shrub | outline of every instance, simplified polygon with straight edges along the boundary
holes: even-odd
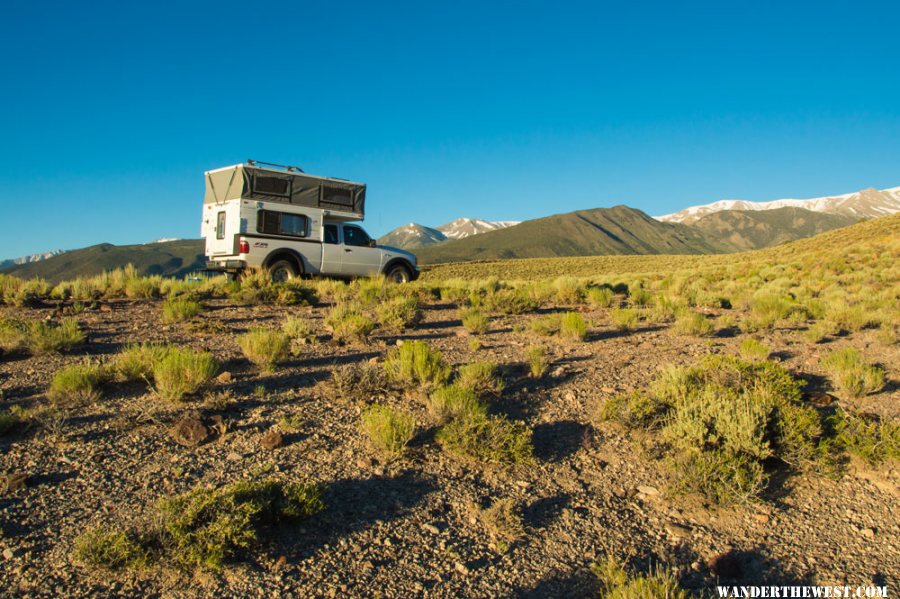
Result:
[[[819,343],[831,336],[836,335],[839,331],[836,325],[827,321],[819,321],[807,327],[807,330],[802,333],[804,338],[811,343]]]
[[[478,414],[487,415],[487,408],[472,389],[455,384],[436,389],[428,398],[427,405],[429,413],[436,422],[444,423],[456,418],[463,418]]]
[[[592,306],[600,308],[605,308],[612,305],[614,297],[613,291],[608,287],[590,287],[587,291],[587,301]]]
[[[486,332],[490,321],[489,317],[484,314],[479,310],[474,308],[469,308],[461,311],[461,319],[463,327],[471,334],[482,334]]]
[[[677,473],[674,491],[681,493],[699,493],[719,505],[728,505],[748,502],[759,494],[766,485],[767,478],[760,462],[746,456],[721,450],[693,452],[682,454],[670,461],[671,470]]]
[[[771,352],[770,348],[758,340],[751,338],[747,338],[739,345],[739,352],[741,357],[746,360],[754,362],[757,362],[766,360]]]
[[[529,329],[534,333],[541,336],[551,336],[555,335],[559,332],[561,320],[559,314],[551,314],[545,316],[534,318],[529,323]]]
[[[526,350],[526,358],[528,362],[530,376],[534,378],[540,378],[545,374],[549,367],[549,362],[546,349],[542,346],[538,345],[531,345]]]
[[[321,491],[315,484],[287,483],[271,479],[259,482],[243,481],[215,489],[200,488],[175,497],[163,500],[157,506],[161,527],[162,545],[170,552],[175,563],[184,568],[202,567],[218,570],[239,551],[249,548],[258,541],[260,525],[306,519],[322,510]]]
[[[492,362],[486,361],[481,361],[462,365],[458,368],[458,377],[457,384],[462,387],[473,391],[479,395],[487,393],[492,393],[497,394],[501,393],[505,386],[503,379],[498,374],[498,366]]]
[[[528,294],[526,290],[518,289],[502,289],[489,293],[484,297],[483,304],[485,309],[502,314],[511,315],[517,315],[532,312],[539,307],[539,302]]]
[[[128,568],[141,568],[147,566],[150,561],[150,553],[147,547],[147,540],[136,539],[134,535],[108,527],[99,527],[91,529],[80,535],[75,539],[74,555],[76,559],[87,565],[113,570]]]
[[[76,320],[72,318],[65,318],[60,320],[59,325],[54,325],[45,321],[33,321],[28,323],[26,330],[26,344],[32,353],[38,355],[69,350],[82,343],[85,339],[85,335],[80,329]]]
[[[24,420],[20,413],[21,409],[17,410],[15,406],[13,409],[7,410],[0,410],[0,436],[5,435],[19,426]]]
[[[522,538],[525,532],[522,518],[517,509],[514,499],[505,498],[494,501],[489,508],[481,511],[480,518],[482,523],[493,538],[504,543],[512,543]]]
[[[587,335],[587,327],[582,315],[576,312],[568,312],[561,315],[559,327],[559,336],[564,339],[572,341],[583,341]]]
[[[415,434],[415,421],[412,416],[385,405],[373,404],[362,413],[362,429],[375,447],[389,456],[396,457],[402,454],[404,450]]]
[[[610,555],[605,562],[598,562],[592,566],[592,570],[598,578],[601,585],[601,591],[600,596],[609,599],[687,599],[691,596],[685,591],[679,588],[673,573],[657,568],[647,574],[640,574],[630,575],[620,563]]]
[[[396,382],[411,386],[418,384],[437,386],[443,385],[450,376],[450,367],[443,362],[441,352],[431,349],[424,341],[410,341],[403,344],[389,353],[384,363],[385,373]]]
[[[379,324],[385,328],[401,331],[417,323],[421,319],[422,315],[418,300],[415,296],[406,297],[398,296],[381,303],[376,308],[376,318]]]
[[[842,416],[837,424],[839,444],[850,453],[862,459],[871,466],[876,466],[889,461],[900,461],[900,422],[869,420],[853,415]]]
[[[751,301],[751,310],[755,318],[755,322],[761,329],[770,329],[779,321],[788,318],[796,305],[790,298],[771,293],[757,293]]]
[[[278,282],[271,281],[268,271],[261,269],[256,269],[244,273],[241,277],[239,285],[231,290],[230,296],[233,300],[253,304],[273,304],[285,306],[312,303],[315,299],[313,291],[297,280]]]
[[[471,413],[463,417],[452,419],[436,433],[436,440],[446,450],[460,457],[497,464],[525,464],[533,462],[533,451],[531,441],[531,432],[523,423],[510,421],[501,416],[489,416],[479,413]]]
[[[282,324],[282,330],[292,341],[299,341],[303,343],[310,343],[316,340],[316,335],[315,330],[311,321],[305,318],[297,316],[287,316]]]
[[[689,310],[685,310],[678,315],[672,328],[673,332],[680,335],[691,336],[710,336],[715,332],[715,328],[711,321],[704,315],[698,312]]]
[[[837,329],[852,332],[856,332],[869,327],[877,326],[878,320],[871,312],[861,305],[848,306],[847,304],[839,303],[833,306],[829,306],[826,310],[826,317]]]
[[[609,312],[610,317],[616,327],[617,328],[622,331],[629,331],[635,328],[639,319],[639,315],[636,310],[628,308],[617,308],[619,309],[614,309]]]
[[[162,307],[163,313],[163,320],[168,323],[173,323],[186,321],[191,319],[198,315],[202,310],[202,306],[198,301],[188,298],[170,298],[164,302]]]
[[[366,363],[352,363],[341,366],[337,366],[332,369],[332,380],[339,398],[345,401],[370,401],[373,396],[384,393],[387,387],[384,372],[376,366]]]
[[[344,343],[356,341],[365,342],[375,328],[376,324],[362,312],[361,308],[357,305],[344,303],[336,306],[326,316],[325,323],[331,329],[334,339]]]
[[[25,348],[26,344],[26,329],[21,325],[12,321],[0,319],[0,354],[10,354],[15,353]]]
[[[569,276],[561,276],[553,281],[553,286],[555,290],[557,302],[568,305],[582,303],[584,294],[584,288],[577,278]]]
[[[264,372],[272,372],[277,364],[283,361],[287,356],[290,343],[289,337],[280,331],[262,328],[252,328],[246,333],[239,336],[238,343],[245,357]]]
[[[885,370],[879,366],[867,363],[858,350],[851,348],[831,352],[822,359],[821,364],[836,385],[841,391],[854,397],[858,397],[881,390],[885,383]]]
[[[142,343],[128,346],[116,355],[112,362],[112,368],[116,376],[120,380],[129,382],[142,380],[147,381],[152,377],[154,364],[166,353],[166,346],[153,343]]]
[[[132,277],[127,280],[124,285],[124,292],[126,296],[130,298],[149,299],[154,299],[160,297],[160,291],[162,278],[158,276],[151,276],[149,277]]]
[[[170,347],[166,348],[160,357],[153,364],[153,376],[156,393],[162,398],[169,401],[181,401],[185,396],[196,392],[206,384],[217,374],[218,364],[210,352],[196,352],[188,348]]]
[[[649,305],[652,299],[652,295],[645,289],[638,287],[629,291],[629,304],[633,306],[642,307]]]
[[[651,395],[644,392],[636,391],[630,394],[616,396],[605,401],[600,407],[599,418],[604,421],[614,421],[631,428],[653,428],[658,427],[667,411],[669,406]]]
[[[100,386],[105,378],[101,366],[85,363],[64,367],[55,373],[48,391],[48,396],[55,404],[63,404],[73,402],[89,402],[100,398]]]

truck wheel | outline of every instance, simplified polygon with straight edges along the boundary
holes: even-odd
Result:
[[[282,260],[278,260],[271,264],[268,269],[270,278],[274,282],[285,282],[299,276],[294,264],[289,260],[283,259]]]
[[[396,265],[389,270],[386,275],[389,281],[400,284],[407,283],[411,280],[411,275],[409,269],[402,265]]]

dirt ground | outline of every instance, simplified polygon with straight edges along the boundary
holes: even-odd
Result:
[[[661,325],[643,325],[633,332],[617,332],[603,312],[580,308],[592,326],[586,342],[567,344],[539,338],[518,327],[536,315],[497,317],[474,352],[453,304],[435,302],[426,308],[424,322],[401,335],[375,334],[370,344],[341,346],[324,336],[269,375],[261,375],[243,358],[234,338],[253,324],[277,324],[286,313],[306,315],[321,327],[325,308],[238,306],[224,300],[209,301],[197,324],[163,325],[158,302],[122,300],[76,315],[89,338],[84,347],[64,355],[0,357],[2,404],[39,405],[56,369],[85,359],[108,359],[128,342],[160,341],[213,351],[227,373],[209,391],[232,391],[226,406],[200,397],[179,405],[161,403],[143,384],[109,385],[98,402],[72,410],[65,421],[0,437],[0,471],[26,474],[26,487],[0,496],[0,595],[20,597],[105,596],[496,597],[595,597],[598,587],[589,565],[611,552],[639,569],[658,562],[673,569],[684,587],[699,590],[716,582],[877,585],[900,589],[900,474],[893,465],[876,472],[854,463],[840,479],[777,470],[761,502],[718,510],[693,497],[668,496],[666,474],[635,436],[610,423],[598,423],[593,415],[598,400],[644,386],[662,366],[690,364],[706,353],[737,354],[742,335],[699,338],[676,336]],[[433,438],[421,399],[412,394],[382,398],[416,413],[420,430],[404,459],[384,462],[359,431],[360,406],[336,398],[330,379],[333,365],[381,360],[398,338],[427,340],[452,364],[489,359],[501,364],[507,388],[490,402],[492,411],[525,421],[533,431],[535,466],[502,468],[464,462],[442,451]],[[197,487],[271,475],[323,484],[325,510],[304,523],[271,531],[262,546],[220,572],[185,573],[161,564],[145,571],[114,573],[84,567],[73,558],[73,539],[92,525],[140,522],[159,498]],[[845,406],[891,418],[900,417],[900,347],[878,344],[867,330],[817,345],[806,342],[792,329],[779,329],[761,338],[794,374],[809,381],[807,393],[828,393]],[[853,345],[886,368],[889,381],[885,390],[852,402],[830,388],[817,360],[828,350]],[[526,535],[506,548],[493,540],[477,516],[480,508],[499,498],[513,498],[523,517]],[[168,431],[181,414],[194,410],[207,420],[220,414],[228,431],[193,449],[174,443]],[[547,375],[538,380],[527,377],[524,349],[535,342],[548,345],[553,362]],[[298,416],[303,424],[275,450],[261,448],[260,437],[286,416]],[[34,309],[2,308],[2,314],[24,318],[50,318],[53,307]]]

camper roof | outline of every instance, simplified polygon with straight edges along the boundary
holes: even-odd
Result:
[[[308,206],[352,215],[359,218],[364,218],[366,185],[339,179],[312,175],[299,171],[264,167],[254,163],[246,163],[210,170],[205,173],[206,187],[204,204],[213,204],[236,199],[243,199]]]

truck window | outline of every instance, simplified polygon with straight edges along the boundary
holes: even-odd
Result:
[[[333,244],[338,244],[338,236],[337,225],[331,224],[325,224],[324,227],[324,243]]]
[[[289,236],[294,237],[306,237],[308,228],[308,218],[304,215],[287,213],[265,210],[259,210],[257,216],[257,232],[265,234]]]
[[[344,244],[347,245],[364,247],[369,245],[370,238],[364,230],[358,227],[345,225],[343,228],[344,240]]]
[[[221,211],[217,213],[216,235],[216,239],[220,239],[220,240],[225,238],[226,211]]]

